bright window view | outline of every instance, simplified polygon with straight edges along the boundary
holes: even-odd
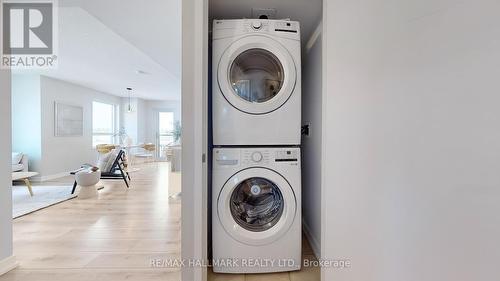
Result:
[[[166,146],[173,143],[174,141],[173,131],[174,129],[174,113],[172,112],[159,112],[159,138],[160,138],[159,142],[160,146]]]
[[[93,116],[93,145],[94,147],[99,144],[114,144],[114,137],[116,130],[117,126],[116,117],[115,106],[111,104],[102,103],[98,102],[93,102],[92,112]]]

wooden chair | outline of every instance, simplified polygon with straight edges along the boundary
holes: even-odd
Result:
[[[112,144],[100,144],[96,145],[96,151],[97,149],[99,160],[101,156],[108,153],[112,151],[112,150],[117,148],[119,146]]]
[[[154,163],[155,156],[154,154],[156,149],[156,145],[151,143],[149,143],[141,145],[141,147],[144,151],[144,153],[140,153],[133,156],[140,158],[145,158],[147,163],[148,158],[149,159],[151,159]]]
[[[104,154],[108,153],[114,149],[117,148],[117,145],[111,144],[98,144],[97,146],[96,144],[96,149],[99,153]]]
[[[108,179],[123,180],[129,189],[129,182],[131,179],[129,173],[125,169],[125,164],[124,162],[125,158],[125,154],[124,150],[120,150],[115,159],[109,171],[101,171],[101,175],[100,179]],[[92,165],[84,165],[81,169],[71,172],[72,175],[74,175],[81,170],[89,168]],[[71,194],[74,194],[75,190],[76,190],[77,184],[76,180],[75,180]]]

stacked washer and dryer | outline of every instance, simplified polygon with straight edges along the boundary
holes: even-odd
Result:
[[[213,126],[212,223],[213,271],[221,273],[257,273],[299,270],[301,263],[301,160],[300,152],[301,130],[301,52],[299,23],[287,20],[244,19],[240,20],[215,20],[213,24],[213,69],[212,118]]]

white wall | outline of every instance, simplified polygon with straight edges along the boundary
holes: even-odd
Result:
[[[12,74],[12,129],[12,150],[16,152],[21,152],[28,155],[29,163],[29,169],[32,171],[39,171],[41,167],[42,149],[41,150],[42,137],[41,128],[42,124],[41,117],[41,104],[40,81],[40,75],[32,74],[20,75],[22,74]]]
[[[11,76],[9,71],[4,70],[0,70],[0,110],[1,114],[0,123],[0,130],[2,133],[0,140],[0,223],[0,271],[2,271],[5,259],[13,255],[12,242],[12,211],[11,180]]]
[[[302,124],[310,124],[310,135],[302,137],[302,183],[303,187],[302,192],[302,211],[304,230],[317,257],[320,257],[321,229],[321,184],[322,124],[322,112],[321,108],[322,104],[322,50],[321,25],[319,25],[315,34],[307,44],[309,48],[307,48],[302,58],[303,65],[302,78],[303,85],[302,92]]]
[[[350,258],[353,266],[347,270],[326,269],[322,280],[407,280],[495,280],[498,276],[500,224],[500,88],[498,81],[500,66],[500,1],[471,1],[424,0],[378,1],[327,1],[324,13],[326,47],[324,112],[323,221],[323,258]]]
[[[128,98],[122,98],[122,110],[121,117],[122,122],[121,126],[125,128],[127,135],[132,139],[133,143],[147,143],[147,125],[147,118],[148,114],[147,101],[140,98],[130,98],[130,102]],[[129,112],[128,113],[129,101],[133,111]]]
[[[129,98],[122,98],[121,101],[120,126],[124,128],[128,136],[132,139],[133,143],[140,143],[141,141],[139,138],[138,130],[139,122],[138,102],[139,98],[131,98],[129,101]],[[132,112],[128,112],[129,106],[129,102],[132,109]]]
[[[92,102],[95,101],[119,105],[120,103],[120,98],[60,80],[42,76],[41,81],[42,107],[42,163],[41,176],[48,176],[73,170],[79,167],[84,163],[95,163],[97,159],[97,155],[95,150],[92,145]],[[84,135],[81,137],[55,137],[54,132],[54,107],[55,101],[75,105],[82,106],[84,110]]]
[[[146,131],[147,124],[147,120],[148,110],[146,105],[147,103],[148,102],[142,99],[138,99],[137,104],[138,113],[138,117],[137,122],[138,120],[137,127],[137,139],[141,142],[146,143],[147,141],[147,129]]]

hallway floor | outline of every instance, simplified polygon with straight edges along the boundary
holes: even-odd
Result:
[[[19,263],[18,268],[0,277],[0,281],[26,281],[30,280],[43,281],[113,281],[117,280],[146,281],[180,281],[180,269],[163,266],[152,266],[153,262],[180,258],[180,239],[181,209],[180,200],[168,199],[173,190],[178,191],[180,183],[169,172],[169,163],[158,162],[138,165],[139,171],[131,173],[132,180],[131,187],[128,191],[122,181],[105,181],[103,190],[99,191],[99,199],[82,200],[74,199],[61,203],[14,220],[14,253]],[[271,274],[256,274],[238,275],[216,274],[208,269],[208,281],[320,281],[319,268],[303,268],[302,271]],[[50,186],[59,185],[72,185],[74,177],[67,177],[58,180],[33,184]],[[303,258],[315,259],[307,239],[303,238]]]
[[[140,164],[140,170],[131,174],[132,180],[131,188],[127,191],[123,181],[105,181],[104,189],[99,192],[100,199],[82,200],[74,199],[14,220],[14,254],[19,262],[18,268],[0,277],[0,281],[27,280],[46,281],[101,281],[128,280],[147,281],[151,280],[174,281],[180,280],[180,272],[179,268],[153,267],[152,261],[180,258],[180,215],[181,209],[180,200],[168,199],[169,177],[168,163],[158,163]],[[44,185],[72,185],[72,176],[55,181],[45,182]]]

